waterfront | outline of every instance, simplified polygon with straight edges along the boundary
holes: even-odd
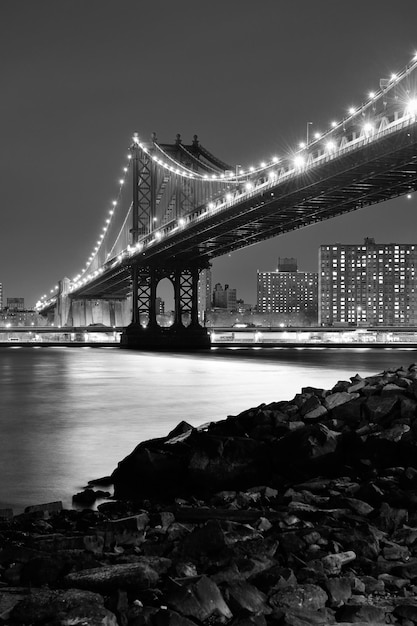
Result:
[[[357,373],[368,375],[393,367],[407,366],[417,361],[417,350],[334,349],[287,349],[215,350],[210,353],[182,354],[147,353],[124,351],[115,348],[43,348],[11,346],[0,350],[0,450],[2,462],[0,489],[0,507],[12,506],[16,513],[26,505],[61,499],[70,507],[72,494],[81,489],[89,479],[110,474],[120,460],[142,440],[166,434],[182,419],[196,425],[223,418],[264,402],[290,399],[305,385],[330,388],[340,379],[345,379]]]

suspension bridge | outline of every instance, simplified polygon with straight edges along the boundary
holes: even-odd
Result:
[[[275,156],[255,167],[243,168],[225,163],[202,146],[196,135],[190,143],[183,143],[179,134],[173,144],[161,143],[155,134],[146,142],[134,135],[120,183],[118,196],[108,214],[96,244],[80,273],[72,279],[64,279],[36,304],[38,312],[53,314],[57,326],[74,325],[75,310],[85,310],[89,302],[105,301],[115,318],[121,302],[131,299],[131,319],[120,339],[123,347],[205,347],[209,345],[208,333],[198,322],[197,295],[200,271],[210,266],[211,259],[284,233],[417,190],[417,54],[401,72],[381,80],[379,90],[369,93],[363,105],[351,109],[341,121],[335,122],[323,134],[314,134],[290,153]],[[156,305],[157,284],[166,277],[174,286],[174,323],[169,329],[158,327]]]

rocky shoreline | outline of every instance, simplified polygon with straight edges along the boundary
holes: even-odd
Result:
[[[109,498],[95,510],[63,510],[60,502],[30,507],[15,517],[10,510],[0,510],[0,624],[31,624],[103,626],[186,626],[227,624],[233,626],[291,626],[349,624],[417,626],[417,363],[411,366],[363,378],[357,375],[326,390],[306,387],[290,401],[280,401],[250,409],[233,417],[195,429],[183,421],[166,437],[143,442],[117,466],[109,480],[96,481],[73,499],[87,506],[98,497]],[[115,486],[112,498],[105,488],[110,481]]]

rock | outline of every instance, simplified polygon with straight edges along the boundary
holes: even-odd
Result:
[[[110,497],[110,492],[99,490],[95,490],[88,488],[83,491],[73,495],[72,499],[75,504],[88,507],[92,505],[97,499],[106,498]]]
[[[326,556],[322,559],[323,566],[326,573],[332,575],[336,575],[340,573],[342,567],[346,564],[356,559],[356,554],[352,551],[348,551],[335,554],[330,554]]]
[[[350,393],[346,391],[341,392],[337,392],[332,394],[325,397],[324,401],[324,405],[329,411],[336,407],[351,401],[359,397],[359,394],[355,393]]]
[[[408,603],[406,599],[403,604],[396,606],[393,612],[394,616],[398,618],[411,620],[413,623],[417,622],[417,603],[411,599]]]
[[[309,610],[316,611],[324,607],[328,599],[327,593],[319,586],[311,584],[305,584],[292,587],[287,587],[271,595],[269,599],[270,604],[274,607],[286,607],[307,609]]]
[[[66,585],[81,589],[106,593],[120,588],[132,592],[152,587],[156,585],[160,578],[160,574],[157,569],[164,573],[170,566],[172,562],[168,559],[149,560],[144,556],[141,562],[123,564],[109,565],[98,568],[88,569],[82,571],[69,574],[64,578]]]
[[[166,596],[168,606],[185,616],[202,621],[206,620],[212,617],[228,619],[232,618],[232,613],[226,603],[217,585],[206,576],[203,576],[196,581],[185,584],[175,584],[168,590]]]
[[[26,598],[30,591],[28,588],[10,586],[10,587],[1,590],[0,595],[0,621],[7,621],[10,617],[11,612],[14,607],[22,600]]]
[[[55,501],[49,503],[29,506],[24,509],[24,512],[29,514],[38,513],[45,517],[49,517],[51,515],[59,513],[63,508],[61,501]]]
[[[183,615],[175,611],[164,608],[165,609],[160,609],[155,612],[152,617],[152,626],[195,626],[195,622],[190,620]]]
[[[193,557],[198,557],[201,555],[213,555],[219,553],[225,549],[226,545],[225,534],[217,520],[209,520],[204,526],[197,528],[191,533],[187,535],[182,543],[182,552],[184,556]]]
[[[116,616],[105,608],[103,599],[100,595],[90,592],[71,589],[64,591],[32,589],[28,595],[14,606],[10,614],[10,618],[14,623],[23,624],[42,624],[51,620],[56,625],[82,624],[86,626],[117,626]]]
[[[271,613],[271,609],[266,603],[267,598],[265,594],[260,591],[254,586],[244,581],[239,582],[235,582],[228,587],[226,594],[226,600],[233,613],[239,613],[243,611],[255,614],[261,613],[263,614],[267,614]]]
[[[352,595],[352,585],[351,580],[347,577],[333,577],[326,580],[325,585],[325,589],[328,594],[330,606],[336,608],[342,606],[348,602]]]
[[[385,623],[385,610],[375,606],[364,604],[348,604],[338,609],[336,616],[338,622],[359,623],[357,622],[370,624],[381,623]]]
[[[1,521],[10,520],[8,521],[12,520],[13,516],[13,509],[9,508],[4,508],[0,509],[0,523]]]
[[[333,623],[332,617],[325,610],[318,611],[310,609],[302,609],[293,608],[284,610],[275,616],[279,619],[280,626],[324,626]]]

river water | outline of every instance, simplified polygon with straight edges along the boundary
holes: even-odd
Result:
[[[338,381],[357,374],[367,375],[417,362],[417,351],[390,349],[281,349],[213,350],[209,353],[183,354],[148,353],[125,351],[117,348],[11,347],[0,348],[0,508],[11,507],[18,512],[28,505],[60,500],[67,506],[71,506],[71,496],[78,491],[91,479],[110,474],[116,466],[141,441],[166,434],[182,419],[195,426],[221,419],[262,403],[290,399],[305,385],[329,388]]]

